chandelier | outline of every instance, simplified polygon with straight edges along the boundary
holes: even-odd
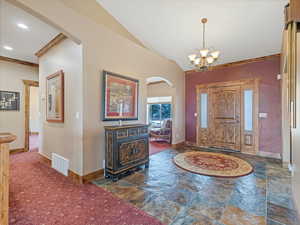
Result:
[[[205,38],[205,25],[207,22],[207,18],[203,18],[201,21],[203,25],[203,46],[201,50],[197,53],[189,55],[188,57],[190,61],[191,64],[195,67],[197,71],[204,71],[208,69],[214,62],[216,62],[219,57],[220,53],[220,51],[215,51],[206,47]]]

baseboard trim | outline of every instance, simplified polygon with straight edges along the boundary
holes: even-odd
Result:
[[[104,169],[100,169],[96,171],[83,176],[81,176],[71,170],[68,170],[68,176],[74,183],[79,184],[84,184],[88,183],[93,180],[103,177],[104,173]],[[47,164],[51,166],[51,159],[48,158],[48,157],[41,153],[39,153],[42,157],[44,162]]]
[[[276,153],[266,152],[260,151],[256,154],[259,156],[268,158],[281,159],[282,159],[281,155],[280,153]]]
[[[70,170],[68,172],[68,177],[71,178],[74,183],[81,184],[85,184],[91,182],[93,180],[100,178],[104,176],[104,169],[101,169],[96,171],[83,176],[81,176]]]
[[[84,183],[83,181],[83,177],[74,172],[70,170],[68,170],[68,176],[74,183],[78,184],[82,184]]]
[[[51,160],[45,155],[39,152],[37,153],[42,157],[43,161],[44,162],[49,165],[51,166]]]
[[[183,141],[184,142],[180,142],[176,144],[172,144],[172,148],[177,149],[181,148],[185,146],[185,142]]]
[[[11,154],[15,154],[18,153],[25,152],[25,149],[23,148],[19,148],[17,149],[12,149],[8,152]]]
[[[100,169],[98,170],[83,176],[83,183],[87,183],[93,180],[100,178],[104,176],[104,169]]]
[[[196,143],[188,141],[185,141],[185,145],[195,147],[200,147],[196,145]]]

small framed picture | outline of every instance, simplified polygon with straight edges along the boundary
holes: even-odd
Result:
[[[20,109],[20,93],[18,92],[4,91],[0,91],[0,111],[19,111]]]
[[[103,121],[126,120],[138,120],[138,95],[139,81],[131,78],[106,71],[103,71],[103,88],[104,92],[103,97]]]
[[[46,119],[48,122],[59,123],[63,123],[64,121],[64,74],[62,70],[60,70],[54,74],[50,75],[46,78]]]

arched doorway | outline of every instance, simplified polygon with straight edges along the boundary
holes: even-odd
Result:
[[[173,111],[174,91],[173,84],[168,80],[162,77],[157,76],[153,76],[146,79],[147,85],[147,123],[149,124],[150,134],[150,154],[154,154],[166,150],[170,148],[172,143],[173,119]]]

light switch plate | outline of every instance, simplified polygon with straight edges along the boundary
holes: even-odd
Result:
[[[277,76],[277,80],[281,80],[282,77],[281,74],[278,74]]]
[[[268,114],[266,113],[259,113],[259,118],[267,118],[268,116]]]

